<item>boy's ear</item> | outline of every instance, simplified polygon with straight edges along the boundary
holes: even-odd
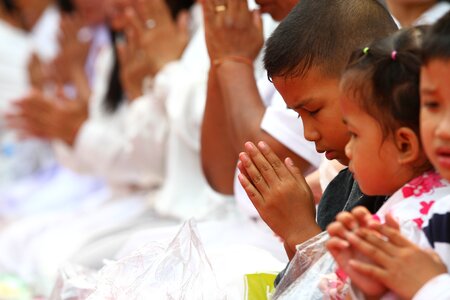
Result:
[[[399,155],[399,164],[408,164],[413,163],[419,159],[421,150],[420,143],[419,139],[415,132],[409,128],[405,127],[401,127],[396,131],[395,136],[395,141],[396,145]]]

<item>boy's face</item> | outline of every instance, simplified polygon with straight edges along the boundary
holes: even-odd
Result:
[[[422,142],[426,153],[430,161],[441,175],[448,180],[450,180],[450,86],[449,82],[450,74],[450,60],[433,59],[421,69],[421,81],[420,85],[421,101],[421,113],[420,118]]]
[[[345,146],[349,138],[346,127],[342,121],[342,115],[339,102],[340,95],[339,84],[339,78],[326,76],[316,68],[311,68],[305,76],[292,78],[278,77],[272,77],[274,85],[283,97],[288,107],[297,112],[303,121],[304,131],[304,135],[306,139],[315,143],[317,152],[324,153],[329,160],[336,159],[342,164],[347,165],[348,160],[345,154]]]

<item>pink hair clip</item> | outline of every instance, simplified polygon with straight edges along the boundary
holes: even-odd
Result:
[[[392,51],[391,56],[391,57],[394,62],[397,58],[397,51],[393,50],[395,51]]]

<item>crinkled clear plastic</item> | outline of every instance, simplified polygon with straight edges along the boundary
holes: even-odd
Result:
[[[71,264],[67,264],[59,270],[58,277],[53,291],[49,299],[50,300],[83,300],[87,299],[90,294],[95,290],[96,284],[96,272],[92,270],[75,265]]]
[[[123,300],[136,300],[157,299],[178,300],[225,299],[225,294],[220,290],[210,263],[206,255],[197,233],[194,220],[184,224],[176,236],[168,246],[155,243],[150,244],[136,252],[115,262],[108,262],[95,277],[91,275],[79,281],[73,281],[74,277],[79,279],[87,272],[82,270],[77,276],[63,276],[62,280],[56,288],[52,300],[102,300],[106,299]],[[76,296],[76,292],[68,293],[71,288],[88,290],[91,280],[95,280],[95,286],[86,298],[84,295]]]
[[[275,292],[272,300],[289,300],[306,299],[310,300],[329,299],[344,299],[348,289],[348,282],[342,280],[336,273],[337,266],[333,258],[326,249],[325,244],[329,238],[328,233],[324,232],[297,246],[297,251]]]

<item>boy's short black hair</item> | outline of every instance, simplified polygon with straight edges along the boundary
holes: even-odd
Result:
[[[425,65],[432,59],[438,58],[448,60],[446,59],[450,59],[450,11],[432,26],[428,33],[425,37],[422,50],[422,61]]]
[[[275,76],[293,77],[304,76],[311,67],[319,67],[325,75],[339,76],[348,61],[350,55],[353,50],[376,39],[381,38],[395,31],[397,27],[387,10],[377,0],[301,0],[281,23],[266,43],[264,62],[270,79]]]

